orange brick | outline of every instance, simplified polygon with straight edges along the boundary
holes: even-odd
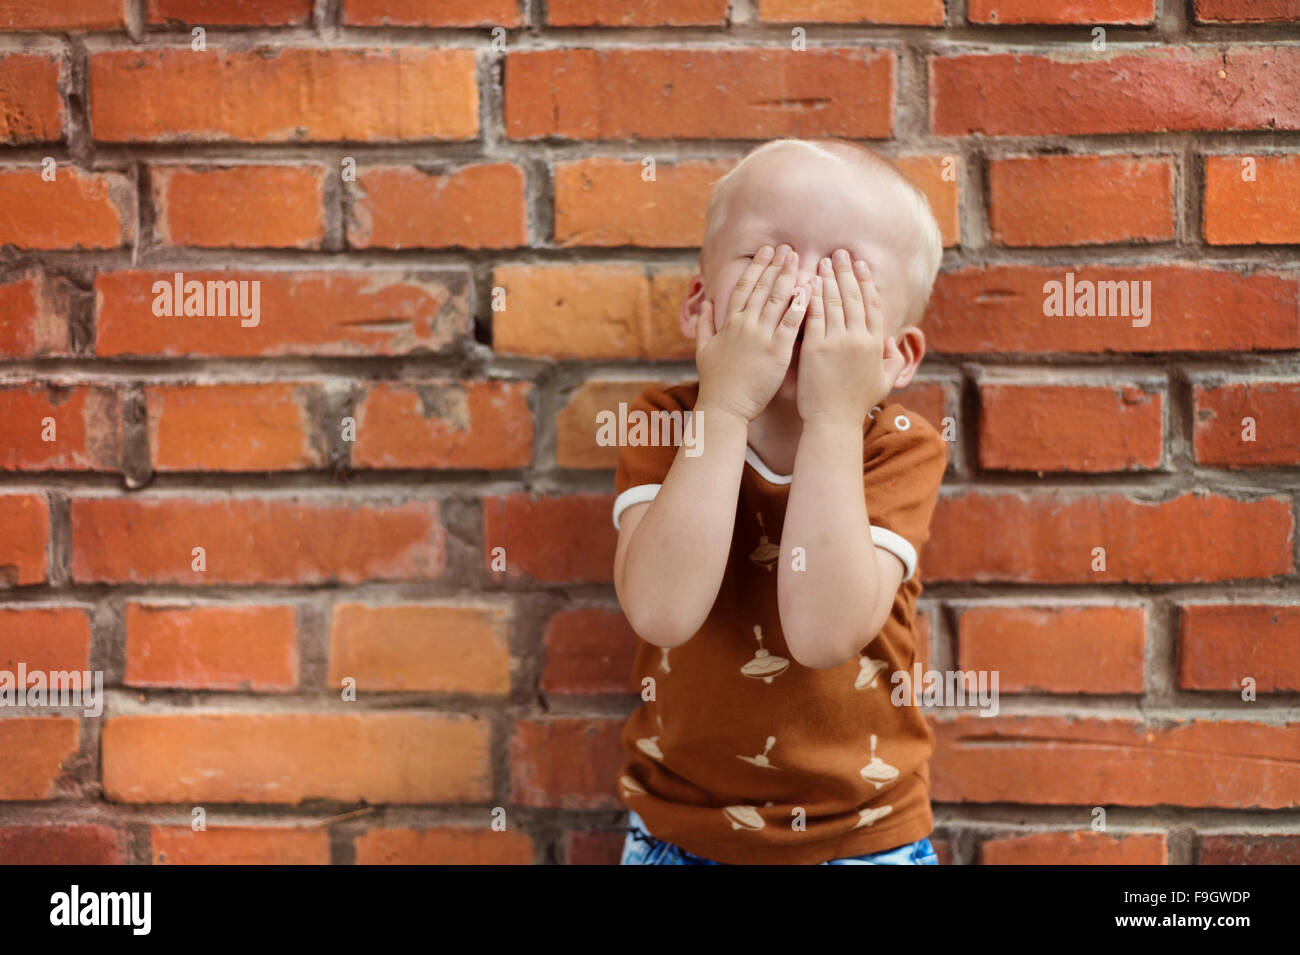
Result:
[[[547,23],[552,26],[582,27],[586,26],[627,27],[665,26],[723,26],[726,22],[729,5],[728,0],[657,0],[653,4],[639,5],[629,4],[619,0],[549,0],[546,6]]]
[[[620,404],[629,405],[651,384],[667,385],[673,382],[658,380],[635,380],[631,381],[585,381],[575,390],[556,417],[556,462],[559,467],[590,469],[613,469],[617,466],[619,449],[616,444],[601,444],[599,415],[609,414],[617,418]]]
[[[968,20],[973,23],[996,24],[1123,24],[1147,25],[1155,22],[1155,0],[970,0],[968,8]]]
[[[1300,244],[1300,155],[1257,156],[1206,156],[1203,233],[1207,242],[1214,245],[1285,244]],[[1253,168],[1242,165],[1244,160],[1249,161]],[[1247,175],[1254,175],[1252,180],[1243,179]]]
[[[496,268],[493,273],[493,285],[504,289],[504,310],[493,312],[493,346],[497,353],[562,358],[649,357],[651,342],[664,336],[652,328],[649,285],[641,267],[609,265],[547,266],[519,265]]]
[[[0,324],[0,357],[14,358],[35,357],[67,353],[69,348],[67,284],[37,272],[0,284],[0,313],[6,320]]]
[[[127,865],[122,832],[105,826],[95,825],[19,825],[0,827],[0,865],[12,866]]]
[[[511,139],[554,137],[573,139],[764,139],[782,136],[836,135],[851,138],[888,138],[893,130],[894,58],[892,51],[858,47],[809,49],[805,51],[761,47],[745,49],[584,49],[530,50],[508,54],[504,72],[506,130]]]
[[[501,26],[508,28],[524,26],[524,22],[518,0],[343,0],[343,23],[352,26],[413,26],[446,27]]]
[[[93,386],[32,383],[0,388],[0,421],[5,422],[7,447],[0,451],[0,471],[112,471],[120,466],[122,441],[121,403],[117,390]]]
[[[73,579],[80,582],[239,583],[354,583],[366,580],[428,580],[440,576],[444,569],[444,534],[436,500],[391,504],[354,498],[291,498],[135,496],[73,499],[71,506]],[[206,571],[193,570],[193,547],[205,547]]]
[[[1300,690],[1300,606],[1258,604],[1248,605],[1184,604],[1179,609],[1179,684],[1183,689],[1242,691],[1246,677],[1252,679],[1258,693],[1291,692]]]
[[[1048,583],[1142,583],[1209,582],[1293,574],[1294,521],[1289,503],[1277,497],[1251,500],[1187,493],[1163,502],[1140,501],[1117,494],[1023,494],[980,491],[940,497],[921,565],[925,580],[1008,581]],[[1095,547],[1105,548],[1105,571],[1093,571]]]
[[[13,674],[21,662],[29,671],[88,671],[91,639],[89,612],[88,608],[58,607],[0,607],[0,669]]]
[[[56,4],[33,3],[28,0],[0,0],[0,30],[28,30],[63,31],[120,29],[126,26],[124,0],[61,0]]]
[[[1294,760],[1296,724],[1277,725],[1241,720],[1178,720],[1157,726],[1134,720],[1084,717],[1000,715],[996,717],[966,716],[931,722],[937,743],[931,762],[931,798],[936,802],[1004,803],[1085,806],[1099,805],[1277,809],[1294,807],[1300,780],[1300,768]]]
[[[640,688],[633,674],[638,639],[620,610],[603,610],[594,608],[558,612],[549,619],[543,640],[545,664],[541,680],[541,692],[551,694],[624,694],[638,692]]]
[[[1180,351],[1247,351],[1288,350],[1300,349],[1300,282],[1294,277],[1257,270],[1251,274],[1174,264],[1140,268],[1086,267],[996,266],[963,268],[939,275],[923,327],[931,350],[943,353],[1118,353]],[[1149,325],[1134,327],[1135,317],[1045,316],[1046,282],[1066,283],[1068,273],[1073,273],[1076,290],[1081,280],[1089,283],[1151,281]]]
[[[985,840],[980,847],[980,863],[984,865],[1165,865],[1169,863],[1167,842],[1165,833],[1138,833],[1116,834],[1098,832],[1061,831],[1039,833]]]
[[[65,165],[55,167],[54,181],[44,181],[41,168],[0,170],[0,206],[5,212],[0,218],[0,244],[35,250],[74,249],[113,249],[129,243],[134,233],[134,188],[125,176],[116,172],[90,173]]]
[[[1224,384],[1218,387],[1196,386],[1194,390],[1195,414],[1195,452],[1197,461],[1205,465],[1234,468],[1300,465],[1300,422],[1295,413],[1300,404],[1300,382],[1262,382]]]
[[[334,606],[331,630],[329,684],[339,688],[345,678],[352,678],[358,691],[417,691],[486,694],[507,694],[510,689],[510,655],[508,643],[508,615],[504,608],[488,606],[411,605],[370,606],[357,603],[341,603]]]
[[[97,326],[96,353],[103,357],[138,355],[161,357],[310,355],[396,355],[424,349],[438,351],[470,335],[467,297],[468,275],[463,268],[412,272],[382,270],[277,272],[271,271],[181,272],[183,282],[260,282],[259,324],[245,327],[241,317],[154,316],[153,305],[162,292],[154,292],[156,283],[174,283],[176,272],[132,271],[99,273],[95,279]]]
[[[1195,0],[1195,15],[1197,21],[1234,23],[1247,22],[1275,22],[1300,20],[1300,0]]]
[[[770,22],[799,23],[865,23],[934,26],[942,26],[944,22],[944,0],[759,0],[758,7],[759,20]]]
[[[297,642],[296,610],[292,605],[240,606],[167,606],[133,602],[126,604],[126,660],[125,685],[143,687],[169,687],[197,690],[291,691],[298,687],[299,660]]]
[[[255,826],[219,826],[196,832],[185,826],[152,826],[152,860],[154,865],[328,865],[330,861],[329,829],[323,828]]]
[[[910,155],[895,157],[891,160],[907,178],[924,193],[939,226],[944,247],[960,245],[960,204],[959,187],[960,167],[958,157],[945,155]]]
[[[1070,246],[1136,241],[1152,242],[1172,240],[1176,237],[1173,161],[1167,157],[1131,156],[1044,156],[992,160],[989,165],[990,223],[993,241],[1007,246]]]
[[[219,26],[305,26],[311,24],[312,0],[257,0],[256,4],[243,0],[145,0],[146,23],[153,25],[193,24],[206,27]]]
[[[47,555],[50,517],[47,499],[43,495],[29,494],[0,494],[0,582],[13,586],[46,582],[49,568]]]
[[[1300,129],[1300,48],[1283,46],[1209,46],[1168,46],[1100,54],[968,54],[935,57],[930,63],[931,127],[939,136],[964,136],[974,133],[997,136],[1113,134],[1135,132]]]
[[[320,249],[325,235],[324,210],[325,166],[240,165],[217,168],[199,168],[177,165],[153,165],[150,172],[158,238],[165,245],[213,248],[281,248]]]
[[[535,858],[535,847],[530,836],[515,829],[495,830],[485,828],[443,827],[435,829],[371,829],[356,839],[356,864],[361,865],[532,865]]]
[[[533,421],[530,404],[534,391],[531,383],[500,380],[478,381],[431,380],[378,383],[365,389],[356,406],[357,439],[352,452],[352,466],[359,468],[483,469],[490,470],[528,467],[532,459]]]
[[[59,717],[11,717],[0,720],[0,762],[7,770],[0,774],[0,801],[34,801],[54,798],[56,782],[62,773],[64,763],[76,755],[79,741],[79,719]]]
[[[478,102],[474,51],[447,48],[313,49],[276,48],[268,54],[210,50],[198,58],[187,49],[112,50],[93,53],[90,58],[90,101],[95,140],[102,142],[244,141],[249,142],[406,142],[473,139],[478,133]]]
[[[623,808],[615,789],[616,776],[625,756],[620,739],[623,720],[607,718],[556,717],[544,719],[516,721],[509,747],[509,762],[511,774],[511,800],[520,805],[541,808],[570,809],[604,809]]]
[[[51,53],[37,54],[10,53],[0,56],[0,143],[17,144],[32,142],[54,142],[63,139],[62,127],[65,115],[59,87],[63,77],[60,57]]]
[[[983,468],[1051,472],[1067,471],[1096,472],[1151,469],[1160,466],[1163,449],[1163,393],[1129,385],[1101,386],[993,383],[980,385],[979,458]]]
[[[525,178],[522,169],[511,163],[485,163],[462,167],[446,174],[429,173],[417,168],[395,166],[367,167],[358,171],[348,228],[348,243],[355,248],[512,248],[528,244]]]
[[[341,802],[408,803],[483,802],[490,798],[489,727],[484,718],[426,713],[219,713],[188,711],[168,714],[120,716],[108,719],[102,730],[103,786],[108,800],[132,803],[262,803],[297,804],[314,798]]]
[[[999,692],[1030,692],[1114,694],[1140,694],[1144,687],[1145,610],[1140,607],[1084,606],[1038,607],[975,606],[967,609],[959,616],[957,662],[961,670],[998,671]]]
[[[312,406],[320,401],[320,387],[305,383],[267,383],[253,384],[154,385],[145,387],[150,454],[153,467],[159,471],[270,471],[321,468],[325,464],[324,448],[313,432]]]
[[[494,547],[505,547],[507,579],[530,578],[535,581],[549,583],[591,583],[611,581],[616,538],[611,519],[614,496],[610,494],[576,494],[564,496],[537,497],[525,492],[484,498],[485,564],[490,570]]]

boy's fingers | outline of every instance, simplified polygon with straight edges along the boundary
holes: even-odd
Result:
[[[775,251],[769,246],[763,246],[755,255],[740,277],[731,295],[727,314],[739,314],[743,311],[758,280],[768,266]]]
[[[832,259],[833,266],[842,301],[846,328],[858,328],[865,325],[865,308],[862,294],[858,279],[854,273],[854,267],[850,256],[846,250],[836,250]]]
[[[856,260],[854,267],[854,271],[864,304],[864,319],[867,330],[874,336],[880,336],[883,331],[883,317],[882,302],[872,279],[870,268],[864,260]]]
[[[810,283],[810,299],[808,313],[805,322],[805,342],[810,338],[817,339],[824,339],[825,329],[825,318],[824,303],[822,293],[823,283],[820,277],[814,277]]]
[[[758,317],[762,312],[767,303],[769,294],[778,276],[781,272],[788,254],[788,246],[784,245],[778,247],[776,254],[772,261],[763,271],[759,277],[744,307],[744,313],[746,317],[752,320]]]
[[[796,280],[798,260],[797,253],[791,251],[787,256],[762,309],[760,322],[765,329],[771,331],[778,325],[789,304],[792,289]]]
[[[810,293],[806,282],[796,287],[790,304],[783,314],[776,328],[774,337],[785,342],[792,341],[804,320],[810,301]]]
[[[712,315],[712,303],[707,300],[702,305],[700,313],[697,318],[696,336],[697,354],[703,349],[714,336],[715,332]]]
[[[828,335],[844,328],[844,318],[843,301],[840,289],[829,258],[823,258],[819,264],[819,275],[821,279],[826,331]]]

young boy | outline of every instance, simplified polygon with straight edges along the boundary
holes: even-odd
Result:
[[[934,738],[910,696],[891,703],[891,673],[911,670],[916,651],[917,562],[946,464],[946,444],[924,419],[886,398],[913,378],[926,349],[920,322],[943,253],[939,231],[924,197],[888,162],[859,145],[838,141],[777,140],[752,151],[713,189],[698,273],[681,308],[681,330],[695,339],[699,381],[646,390],[632,407],[654,422],[664,413],[692,413],[693,441],[682,446],[624,446],[617,471],[615,585],[625,615],[641,639],[635,664],[645,702],[629,718],[622,737],[628,755],[618,788],[631,813],[623,864],[934,864],[927,764]]]

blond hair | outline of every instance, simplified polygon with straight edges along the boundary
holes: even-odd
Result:
[[[720,225],[727,201],[735,186],[739,172],[754,160],[782,149],[799,148],[819,158],[835,162],[849,163],[872,175],[874,183],[891,190],[902,202],[914,227],[903,239],[899,254],[904,266],[904,280],[908,304],[902,320],[903,327],[918,322],[925,311],[942,258],[943,248],[942,237],[927,198],[892,162],[864,146],[847,140],[831,139],[807,140],[787,138],[768,141],[750,151],[729,171],[715,183],[707,206],[705,235],[701,248],[701,261],[711,238]]]

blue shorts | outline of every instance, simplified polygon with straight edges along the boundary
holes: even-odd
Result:
[[[723,864],[697,856],[673,844],[659,840],[650,835],[640,815],[631,811],[620,865],[719,865]],[[937,856],[928,838],[922,839],[893,849],[858,856],[826,861],[822,865],[938,865]]]

